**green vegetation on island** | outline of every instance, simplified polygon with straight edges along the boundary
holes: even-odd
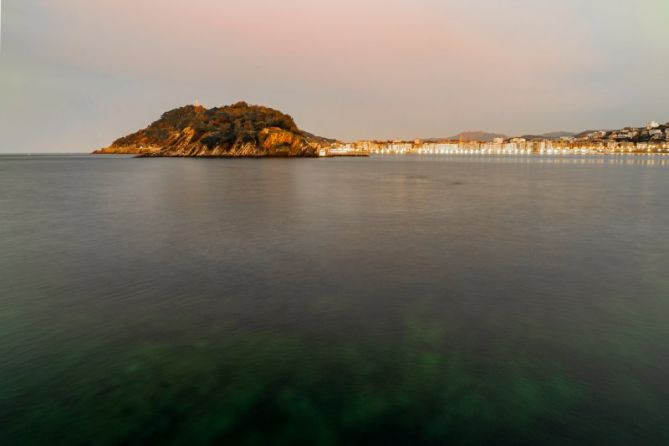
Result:
[[[208,109],[199,105],[189,105],[166,112],[161,117],[146,128],[118,139],[109,147],[96,151],[97,154],[135,154],[143,156],[207,157],[317,157],[320,148],[335,141],[317,137],[298,128],[291,116],[267,107],[251,105],[244,102],[239,102],[233,105]]]

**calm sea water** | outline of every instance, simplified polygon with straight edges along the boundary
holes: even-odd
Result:
[[[0,156],[0,444],[499,444],[669,444],[669,165],[660,158],[415,157],[309,160],[215,160],[69,156]]]

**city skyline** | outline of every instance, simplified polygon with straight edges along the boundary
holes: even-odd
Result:
[[[163,111],[198,100],[209,107],[244,101],[270,106],[291,114],[302,129],[342,140],[448,137],[462,131],[479,130],[516,135],[645,125],[650,120],[669,121],[669,90],[663,87],[669,74],[669,32],[663,25],[669,17],[669,6],[659,0],[645,0],[632,4],[623,1],[559,2],[518,0],[502,5],[489,0],[459,1],[321,1],[291,0],[278,4],[265,0],[243,2],[127,0],[101,5],[79,0],[64,0],[55,5],[37,1],[2,1],[2,52],[0,58],[0,130],[3,137],[0,152],[86,152],[109,144],[115,137],[135,130],[158,118]]]

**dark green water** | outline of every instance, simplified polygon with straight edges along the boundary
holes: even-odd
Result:
[[[669,444],[669,166],[658,158],[555,158],[417,157],[311,160],[202,160],[0,156],[0,444],[523,444]]]

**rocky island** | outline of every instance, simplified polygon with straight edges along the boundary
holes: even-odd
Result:
[[[146,128],[114,141],[111,146],[95,151],[94,154],[133,154],[143,157],[317,157],[337,141],[315,136],[299,129],[291,116],[270,108],[239,102],[233,105],[208,109],[200,105],[189,105],[166,112],[161,117]]]

